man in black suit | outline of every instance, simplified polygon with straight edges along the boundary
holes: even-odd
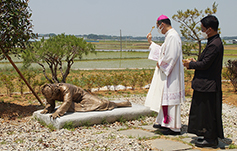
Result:
[[[217,18],[212,15],[208,15],[201,20],[201,29],[203,33],[205,39],[206,37],[208,41],[205,48],[202,52],[197,61],[194,59],[189,60],[185,60],[183,64],[188,69],[195,69],[194,77],[192,81],[192,88],[194,89],[189,117],[188,132],[195,134],[198,136],[204,136],[204,139],[198,139],[195,143],[196,146],[201,147],[214,147],[218,145],[218,137],[223,139],[224,138],[222,122],[222,98],[221,77],[223,57],[223,53],[224,49],[223,46],[222,41],[218,33],[218,29],[219,23]]]

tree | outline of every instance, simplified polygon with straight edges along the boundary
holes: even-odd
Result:
[[[65,83],[67,77],[74,62],[74,59],[78,58],[81,59],[83,54],[87,55],[90,51],[91,52],[95,53],[95,46],[90,43],[88,43],[82,38],[78,38],[72,35],[69,35],[61,34],[56,36],[48,38],[47,40],[43,38],[39,41],[32,42],[32,44],[26,50],[22,55],[22,57],[24,60],[24,66],[28,66],[32,63],[37,63],[43,68],[43,72],[47,80],[51,83],[57,83],[61,82]],[[47,64],[51,72],[51,79],[46,73],[46,66]],[[63,63],[66,62],[66,66],[65,70],[63,67]],[[58,77],[58,71],[61,76],[61,81]]]
[[[1,0],[0,7],[0,60],[6,58],[7,58],[12,65],[27,85],[38,100],[41,104],[42,105],[43,105],[42,101],[40,99],[37,95],[33,90],[26,80],[10,57],[9,54],[18,54],[18,49],[13,49],[16,48],[25,48],[25,44],[27,43],[29,39],[35,37],[36,35],[32,32],[32,28],[33,26],[31,23],[30,17],[31,17],[30,9],[28,6],[28,0]]]
[[[201,41],[204,39],[200,38],[201,34],[201,30],[200,21],[205,15],[210,14],[215,14],[217,11],[217,7],[218,5],[214,2],[212,6],[212,9],[209,8],[205,9],[205,11],[202,10],[200,11],[195,8],[193,10],[187,9],[187,10],[183,12],[182,10],[177,11],[177,14],[173,15],[172,18],[173,19],[182,25],[180,25],[180,30],[182,35],[185,39],[190,40],[197,41],[199,49],[198,50],[198,56],[200,56],[202,48]]]
[[[198,56],[198,51],[193,51],[196,50],[198,43],[194,42],[183,42],[182,46],[183,54],[187,54],[185,55],[190,56],[191,55]]]
[[[17,0],[10,0],[12,1],[5,0],[1,0],[0,15],[0,37],[1,35],[0,44],[1,50],[0,52],[1,58],[6,58],[5,54],[16,53],[13,48],[19,47],[21,48],[25,48],[25,44],[30,38],[35,36],[35,35],[32,31],[32,25],[29,19],[30,18],[32,14],[29,12],[30,10],[28,6],[28,2],[27,1]]]

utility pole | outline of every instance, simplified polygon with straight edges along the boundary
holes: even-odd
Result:
[[[122,33],[120,28],[120,63],[119,68],[121,68],[121,64],[122,54]]]

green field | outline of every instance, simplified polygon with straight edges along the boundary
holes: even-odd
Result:
[[[103,41],[101,42],[96,42],[92,43],[95,44],[97,49],[97,54],[93,54],[91,53],[87,55],[83,55],[82,60],[75,60],[74,65],[73,63],[72,69],[91,68],[146,68],[154,68],[156,63],[153,61],[147,59],[149,52],[147,51],[146,52],[142,51],[134,51],[136,50],[148,50],[149,44],[145,41],[131,41],[123,42],[123,50],[129,50],[120,52],[120,42],[118,41]],[[237,59],[237,45],[225,45],[224,56],[223,64],[230,59],[232,60]],[[11,68],[11,66],[8,62],[8,60],[1,60],[0,63],[0,68]],[[16,63],[18,67],[22,67],[22,60],[17,58],[16,57],[12,55],[12,60]],[[32,64],[33,69],[34,68],[42,68],[37,64]],[[117,51],[102,51],[104,50],[119,50]],[[118,49],[113,49],[113,48],[117,48]]]
[[[149,45],[150,44],[146,41],[133,41],[125,40],[127,41],[122,41],[122,49],[125,50],[129,50],[144,49],[148,49]],[[92,42],[96,47],[96,49],[101,50],[120,50],[121,48],[121,46],[120,41],[100,41],[98,42]]]
[[[72,67],[72,69],[76,70],[77,69],[83,69],[90,68],[94,69],[99,68],[153,68],[156,66],[156,62],[151,60],[145,59],[108,59],[104,59],[102,60],[89,60],[75,61]],[[0,63],[0,68],[12,68],[11,64],[9,63]],[[223,62],[224,63],[230,59],[232,60],[236,59],[236,56],[225,56]],[[37,64],[33,63],[31,66],[31,67],[36,68],[42,68]],[[17,66],[20,67],[22,66],[22,63],[16,63]],[[64,66],[66,65],[65,63]]]
[[[236,50],[225,49],[224,51],[224,55],[227,56],[232,55],[236,55],[237,58],[237,47]]]
[[[120,57],[126,59],[143,58],[147,58],[149,54],[149,52],[142,52],[128,51],[130,52],[126,51],[121,51],[123,52],[117,51],[98,51],[97,54],[93,54],[83,55],[83,60],[94,59],[120,59]]]

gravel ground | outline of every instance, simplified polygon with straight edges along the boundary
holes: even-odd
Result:
[[[58,150],[118,150],[122,151],[135,150],[150,150],[151,146],[147,141],[143,139],[131,138],[118,132],[121,130],[131,128],[135,128],[142,125],[147,124],[151,124],[155,121],[155,117],[146,117],[139,120],[128,121],[123,123],[117,122],[109,124],[78,127],[73,130],[62,129],[57,131],[52,131],[48,128],[43,126],[36,120],[31,117],[25,117],[27,118],[6,122],[0,118],[0,150],[51,150],[49,151]],[[237,108],[229,105],[223,104],[223,124],[225,137],[230,139],[235,145],[237,141],[237,121],[236,117],[237,113]],[[190,105],[190,99],[186,99],[188,100],[181,106],[181,116],[183,126],[188,124],[188,117]],[[115,99],[113,100],[127,99],[134,103],[140,104],[144,105],[145,97],[134,96],[132,97]]]

